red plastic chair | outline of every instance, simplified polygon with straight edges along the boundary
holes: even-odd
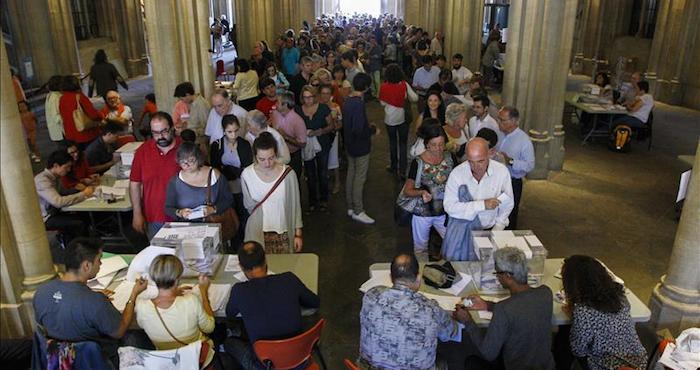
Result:
[[[281,340],[259,340],[254,343],[254,350],[259,360],[271,369],[284,370],[293,369],[308,361],[308,366],[304,369],[315,370],[320,369],[312,357],[312,351],[319,341],[323,327],[325,324],[325,319],[321,319],[317,324],[306,332],[292,338]],[[320,356],[322,363],[323,358]]]
[[[226,81],[228,78],[228,74],[225,69],[225,64],[223,60],[217,60],[216,63],[216,78],[218,81],[219,77],[223,76]]]
[[[346,358],[345,360],[344,358],[344,364],[348,370],[361,370],[354,362]]]

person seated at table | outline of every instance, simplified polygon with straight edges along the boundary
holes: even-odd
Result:
[[[600,89],[599,96],[607,101],[612,102],[613,97],[613,93],[612,88],[610,84],[610,79],[609,75],[605,72],[598,72],[595,77],[594,82]]]
[[[73,158],[64,150],[57,150],[50,154],[47,160],[46,168],[34,177],[34,182],[38,195],[40,208],[43,220],[47,229],[57,229],[63,231],[70,239],[74,236],[85,235],[87,232],[87,228],[83,218],[78,215],[60,211],[63,208],[83,201],[92,195],[95,187],[87,186],[79,192],[69,194],[63,189],[59,190],[59,178],[67,175],[71,170]]]
[[[60,178],[62,187],[67,190],[72,189],[79,191],[81,191],[88,186],[99,185],[99,181],[100,175],[92,172],[89,165],[86,157],[83,152],[80,151],[76,143],[69,141],[65,141],[66,151],[72,158],[72,164],[71,169],[68,174]]]
[[[87,285],[87,281],[94,278],[100,269],[103,245],[98,239],[80,237],[67,244],[64,263],[66,271],[61,277],[43,284],[37,290],[33,299],[36,323],[48,338],[71,342],[84,341],[96,341],[101,345],[104,356],[117,365],[117,339],[122,338],[131,324],[137,296],[147,288],[147,280],[137,279],[123,312],[121,315],[104,293],[91,290]]]
[[[620,95],[618,99],[618,103],[623,105],[634,101],[637,96],[637,83],[642,81],[642,75],[639,71],[634,71],[629,77],[629,81],[622,82],[619,90]]]
[[[253,145],[254,164],[244,169],[241,175],[244,205],[250,215],[245,227],[245,239],[258,242],[264,245],[266,253],[287,253],[300,252],[303,246],[302,223],[299,186],[297,176],[288,176],[292,170],[278,161],[277,156],[277,142],[269,132],[262,132]]]
[[[176,220],[195,220],[204,221],[209,215],[220,215],[233,206],[233,198],[227,183],[218,170],[204,164],[205,158],[198,146],[192,142],[183,142],[177,150],[177,161],[181,169],[178,174],[170,179],[167,187],[164,207],[166,215]]]
[[[288,147],[283,136],[279,132],[278,130],[270,126],[269,121],[262,112],[255,110],[249,111],[246,116],[247,128],[248,131],[245,137],[251,145],[262,132],[269,132],[274,138],[276,140],[278,152],[278,160],[284,164],[288,164],[291,159]]]
[[[239,264],[247,280],[233,285],[226,308],[226,317],[230,320],[235,319],[240,313],[248,338],[232,337],[228,338],[224,344],[225,351],[235,358],[238,363],[245,369],[264,369],[253,351],[252,344],[261,339],[282,339],[292,337],[302,332],[302,308],[318,308],[320,304],[319,297],[305,286],[301,280],[291,272],[285,272],[272,275],[268,275],[268,268],[263,247],[260,243],[253,241],[248,241],[238,251]]]
[[[131,108],[123,103],[119,93],[114,90],[108,90],[104,98],[106,105],[102,108],[101,112],[104,116],[106,120],[114,122],[120,125],[125,132],[132,133],[133,131],[133,117]]]
[[[209,277],[204,274],[199,275],[199,294],[185,293],[178,285],[184,269],[182,263],[178,257],[173,255],[159,255],[153,259],[148,272],[150,279],[154,281],[158,289],[158,295],[152,299],[138,299],[135,306],[136,320],[139,326],[145,331],[157,350],[167,350],[179,348],[200,340],[210,346],[204,365],[208,365],[212,361],[215,351],[214,342],[205,335],[213,332],[215,326],[214,313],[211,306],[208,294],[210,283]]]
[[[553,297],[551,289],[545,285],[532,289],[527,283],[528,267],[524,252],[514,247],[500,248],[494,252],[495,274],[500,284],[509,291],[510,297],[497,303],[486,302],[477,295],[468,296],[473,305],[467,307],[457,304],[453,317],[464,325],[461,343],[451,342],[442,345],[450,369],[464,369],[466,357],[475,356],[487,362],[493,362],[500,357],[506,370],[525,369],[554,369],[555,365],[551,349],[551,335],[553,304]],[[485,334],[473,321],[469,310],[487,310],[493,314]]]
[[[270,119],[271,112],[275,107],[277,99],[277,92],[274,80],[270,78],[263,78],[259,83],[259,88],[262,93],[262,95],[256,103],[255,108],[263,113],[267,119]]]
[[[115,145],[119,136],[123,129],[123,126],[115,122],[108,121],[106,125],[102,127],[102,132],[100,136],[88,145],[85,151],[85,156],[90,167],[90,171],[94,173],[103,173],[110,168],[120,160],[119,154],[115,152]]]
[[[617,118],[613,123],[612,129],[619,125],[626,125],[635,128],[641,128],[645,126],[654,107],[654,101],[653,97],[649,92],[649,85],[647,81],[639,81],[636,86],[636,98],[624,104],[629,114]]]
[[[435,369],[436,353],[438,338],[444,339],[452,337],[459,332],[457,324],[451,317],[449,313],[441,308],[436,301],[427,298],[418,292],[421,284],[418,261],[414,255],[403,253],[394,257],[391,263],[390,272],[393,287],[378,286],[367,291],[363,298],[360,319],[361,330],[359,364],[362,369],[384,369],[391,370],[414,369]]]
[[[639,339],[630,315],[630,304],[626,298],[624,286],[614,281],[605,267],[593,257],[581,255],[575,255],[565,258],[561,273],[566,303],[563,309],[572,319],[570,338],[571,351],[574,355],[583,359],[587,369],[594,370],[627,367],[642,369],[646,368],[647,354]]]

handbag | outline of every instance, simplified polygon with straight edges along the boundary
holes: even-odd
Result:
[[[262,206],[262,205],[276,189],[282,182],[287,175],[293,170],[290,166],[287,166],[282,174],[265,196],[264,196],[262,200],[256,204],[250,213],[251,215],[258,209]]]
[[[210,215],[205,218],[206,222],[221,224],[221,231],[223,240],[226,241],[233,239],[239,226],[239,222],[238,217],[233,208],[234,207],[230,207],[220,214],[214,214]],[[207,182],[207,187],[206,206],[213,206],[211,198],[211,181],[213,168],[211,168],[208,175]],[[224,181],[220,178],[223,176],[220,176],[219,180]]]
[[[75,127],[78,132],[82,132],[84,131],[98,126],[99,122],[92,120],[84,111],[80,103],[81,94],[76,94],[76,100],[77,106],[72,115]]]
[[[408,197],[405,193],[405,184],[398,196],[396,202],[394,213],[395,222],[400,226],[406,226],[410,225],[414,214],[421,214],[420,210],[425,207],[422,197]],[[418,165],[414,188],[420,188],[420,184],[423,167],[423,161],[418,157],[416,160]]]
[[[456,282],[458,282],[461,278],[449,261],[446,261],[441,264],[428,264],[423,267],[423,279],[426,284],[435,288],[442,289],[449,288]]]

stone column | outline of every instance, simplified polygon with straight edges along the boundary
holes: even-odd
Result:
[[[462,0],[446,0],[444,3],[444,22],[442,22],[444,39],[443,52],[449,63],[452,55],[459,53],[464,56],[463,65],[475,73],[480,70],[481,48],[481,36],[484,13],[484,0],[460,1]]]
[[[150,54],[155,92],[160,110],[171,112],[176,100],[173,96],[175,88],[181,82],[190,81],[194,86],[196,92],[202,94],[206,99],[210,96],[213,90],[214,75],[212,62],[208,50],[210,46],[208,15],[208,3],[204,1],[189,0],[185,1],[175,0],[146,0],[145,5]]]
[[[274,15],[274,8],[277,4],[272,0],[258,0],[254,1],[240,0],[235,0],[235,7],[238,44],[238,55],[243,58],[249,58],[251,54],[253,43],[262,39],[267,40],[270,45],[273,45],[277,33],[280,33],[287,29],[278,29],[275,24]]]
[[[697,148],[693,170],[686,196],[672,251],[667,274],[661,277],[660,282],[655,286],[650,300],[651,316],[651,323],[655,329],[668,328],[675,336],[687,328],[700,326],[700,268],[700,249],[699,245],[700,241],[700,142]]]
[[[563,163],[563,143],[558,145],[559,139],[563,133],[561,126],[567,75],[572,44],[577,0],[548,1],[544,0],[515,0],[511,2],[509,20],[509,35],[502,97],[505,105],[513,105],[520,110],[520,127],[532,137],[535,148],[536,161],[535,168],[527,177],[535,179],[547,178],[549,170],[561,170]],[[556,144],[549,143],[556,139]]]
[[[54,46],[55,54],[55,61],[58,67],[58,72],[62,74],[79,74],[81,71],[77,42],[75,35],[74,25],[70,0],[48,0],[48,8],[50,31],[50,35]],[[49,35],[42,35],[41,36],[46,37]]]
[[[122,51],[126,57],[126,67],[129,77],[133,77],[148,74],[147,60],[144,56],[145,46],[145,40],[142,27],[139,26],[143,22],[143,18],[138,0],[126,0],[121,3],[122,13],[125,20],[123,27],[125,29],[126,41],[125,45],[127,49]]]
[[[55,275],[47,237],[40,211],[38,198],[33,181],[32,170],[27,151],[12,86],[11,78],[8,69],[0,70],[0,117],[3,127],[0,137],[0,150],[3,163],[0,167],[1,193],[4,205],[11,216],[7,221],[15,240],[24,276],[23,283],[25,291],[22,297],[30,299],[37,285],[52,279]],[[0,49],[0,65],[7,65],[7,56],[4,45]]]

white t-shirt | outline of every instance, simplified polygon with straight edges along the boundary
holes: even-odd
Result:
[[[277,145],[278,156],[277,157],[278,162],[282,164],[287,164],[291,161],[290,153],[289,149],[282,135],[275,129],[269,126],[262,131],[269,132],[275,138]],[[245,139],[248,140],[252,148],[252,146],[256,137],[250,131],[245,134]]]
[[[469,87],[469,84],[459,85],[458,83],[463,80],[468,79],[467,80],[471,78],[473,74],[469,69],[461,65],[460,68],[456,70],[453,67],[452,72],[452,80],[457,87],[461,95],[465,94]]]
[[[629,113],[629,115],[638,119],[644,123],[646,123],[649,117],[649,115],[654,106],[654,101],[652,95],[648,94],[645,94],[639,97],[642,102],[642,105],[637,111]]]
[[[487,114],[483,120],[481,120],[475,116],[471,117],[469,121],[469,133],[472,138],[476,136],[480,129],[485,127],[494,130],[498,136],[500,141],[502,137],[502,134],[496,121],[491,115]]]
[[[221,123],[223,117],[217,113],[213,107],[209,113],[205,130],[205,135],[209,137],[210,144],[218,140],[224,136],[223,129]],[[246,118],[247,112],[248,111],[232,102],[228,114],[234,114],[238,119],[240,127],[246,127]]]
[[[281,234],[288,231],[285,217],[286,213],[285,210],[286,192],[284,184],[280,184],[262,205],[263,219],[263,232],[274,232]],[[252,199],[256,202],[260,202],[267,194],[284,171],[273,181],[268,183],[263,181],[257,174],[254,169],[254,165],[251,165],[244,169],[241,175],[242,181],[246,184]]]

